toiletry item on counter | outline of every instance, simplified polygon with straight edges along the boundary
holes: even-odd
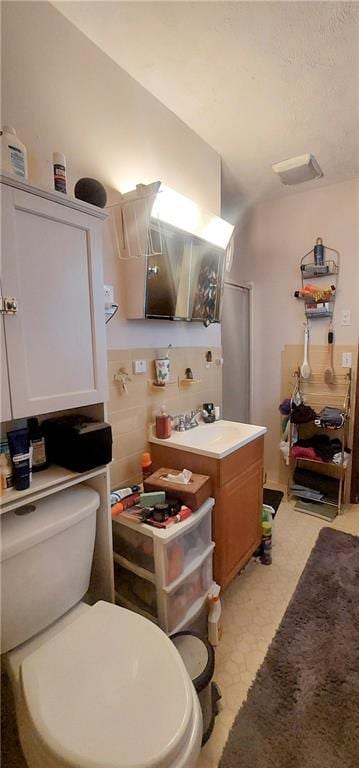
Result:
[[[140,494],[140,506],[144,508],[147,507],[153,507],[157,504],[165,503],[165,492],[161,490],[159,491],[147,492]]]
[[[214,646],[218,645],[222,634],[221,613],[221,604],[219,595],[220,593],[220,586],[214,582],[209,591],[208,596],[209,609],[208,620],[208,638],[210,643]]]
[[[111,516],[114,517],[121,513],[125,510],[135,506],[139,504],[140,500],[140,493],[134,493],[125,498],[120,502],[116,502],[111,508]],[[140,510],[137,511],[140,512]]]
[[[19,140],[13,127],[9,126],[4,126],[0,132],[1,140],[1,169],[3,172],[25,180],[28,178],[27,160],[27,151],[25,145]]]
[[[176,522],[177,523],[181,522],[189,518],[192,514],[192,510],[186,506],[182,505],[179,513],[173,516]]]
[[[202,413],[203,417],[203,421],[206,423],[212,423],[215,421],[215,417],[214,404],[210,402],[208,403],[203,403],[203,409]]]
[[[57,152],[53,152],[53,164],[54,186],[55,191],[61,192],[65,194],[67,193],[66,170],[66,160],[64,154]]]
[[[30,485],[30,442],[29,431],[26,427],[22,429],[12,430],[7,433],[10,452],[13,466],[14,486],[16,490],[26,490]]]
[[[110,498],[111,502],[111,506],[136,493],[140,491],[140,486],[135,484],[130,487],[119,489],[112,492]]]
[[[165,403],[161,407],[160,413],[156,415],[156,437],[160,439],[167,439],[171,436],[172,428],[172,421],[171,416],[167,413]]]
[[[215,420],[219,420],[220,418],[220,408],[219,406],[215,406],[214,408]]]
[[[42,430],[36,417],[32,417],[27,420],[30,440],[30,445],[32,448],[32,471],[35,472],[48,468],[48,463],[46,453],[46,448],[45,439]]]
[[[9,448],[7,440],[2,440],[0,447],[0,481],[1,491],[5,492],[9,490],[13,487],[13,471]]]
[[[84,472],[109,463],[112,458],[112,432],[109,423],[97,421],[81,414],[79,415],[68,415],[46,420],[41,424],[46,440],[47,457],[49,461],[76,472]]]
[[[169,505],[164,502],[159,503],[155,503],[153,511],[153,521],[164,523],[170,516],[170,512]]]
[[[143,481],[144,481],[151,475],[153,471],[153,467],[151,455],[149,452],[144,452],[142,455],[141,465],[142,467],[142,473]]]

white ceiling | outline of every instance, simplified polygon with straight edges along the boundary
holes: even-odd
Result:
[[[55,6],[98,46],[218,151],[222,155],[227,195],[233,194],[239,204],[347,179],[359,174],[359,4],[355,2],[255,2],[85,2],[54,2]],[[291,188],[283,187],[271,169],[271,163],[312,151],[323,170],[324,178]]]

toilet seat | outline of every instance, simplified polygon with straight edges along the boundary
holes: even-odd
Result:
[[[49,761],[76,768],[167,768],[176,763],[176,759],[185,748],[193,728],[194,706],[193,688],[180,656],[172,643],[159,628],[139,615],[108,603],[99,602],[43,645],[25,658],[21,666],[21,681],[24,703],[39,740],[49,756]]]

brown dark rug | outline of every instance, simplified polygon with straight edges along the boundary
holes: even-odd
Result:
[[[319,535],[286,612],[248,695],[235,720],[219,764],[219,768],[359,768],[359,537],[324,527]]]

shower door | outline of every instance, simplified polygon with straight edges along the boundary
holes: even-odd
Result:
[[[245,287],[225,282],[221,323],[223,359],[223,419],[250,424],[250,289]]]

